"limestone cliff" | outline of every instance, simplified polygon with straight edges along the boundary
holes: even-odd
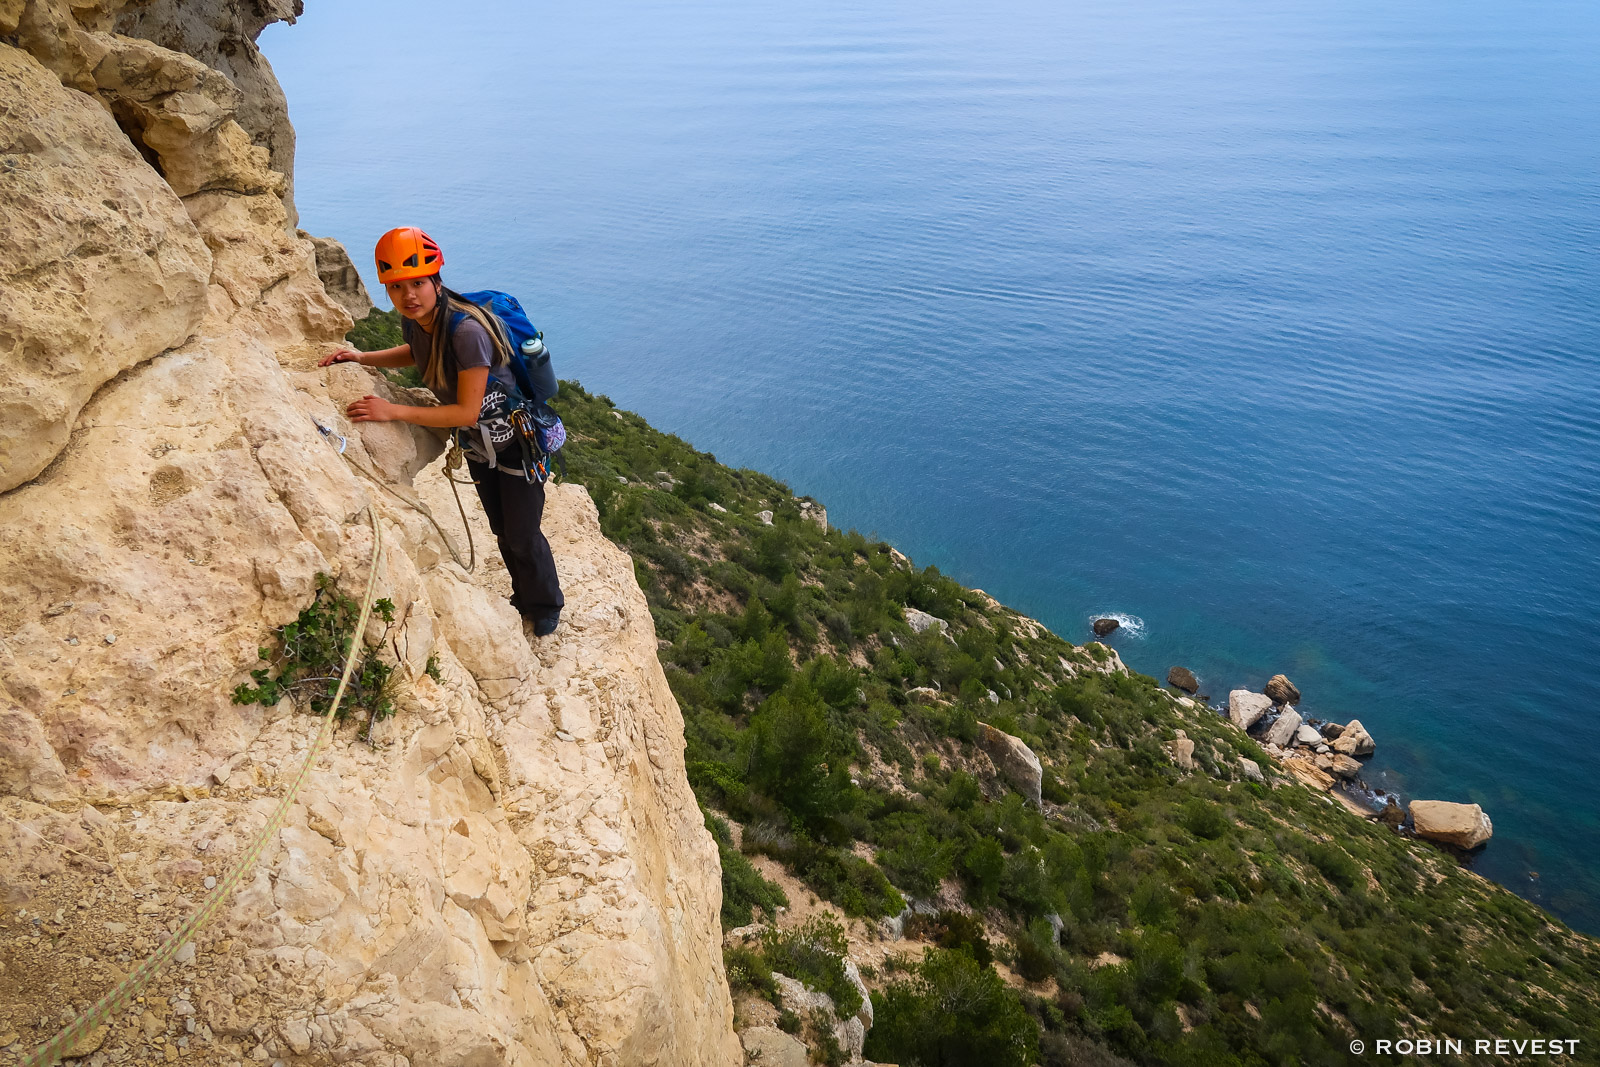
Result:
[[[237,707],[229,699],[271,632],[309,604],[320,572],[357,594],[366,580],[374,508],[387,541],[379,591],[396,605],[396,624],[369,630],[397,666],[399,713],[361,741],[358,722],[341,729],[251,880],[147,998],[80,1049],[94,1062],[449,1064],[730,1064],[741,1060],[720,954],[718,862],[684,773],[681,717],[656,659],[653,625],[627,555],[604,539],[583,489],[557,487],[546,515],[569,603],[561,631],[532,643],[501,596],[488,531],[479,528],[477,575],[460,567],[417,494],[439,501],[438,473],[411,482],[439,452],[433,437],[400,424],[349,426],[343,402],[386,385],[353,365],[317,371],[314,361],[350,328],[350,313],[323,290],[312,241],[296,232],[286,189],[293,142],[277,84],[252,43],[264,24],[299,13],[286,1],[0,0],[0,374],[0,1063],[12,1062],[103,991],[176,925],[260,826],[303,756],[317,722],[288,705]],[[344,457],[317,424],[349,438]]]

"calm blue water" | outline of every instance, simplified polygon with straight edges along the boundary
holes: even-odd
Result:
[[[445,245],[451,284],[519,292],[551,340],[560,370],[729,462],[768,471],[826,502],[835,523],[871,531],[1081,641],[1093,613],[1124,612],[1144,625],[1116,639],[1129,664],[1150,674],[1189,664],[1215,697],[1287,671],[1312,715],[1361,718],[1380,744],[1367,780],[1410,796],[1482,802],[1497,831],[1476,867],[1591,932],[1600,932],[1600,730],[1592,713],[1600,634],[1600,8],[1589,1],[1382,0],[914,3],[725,3],[453,4],[315,3],[297,28],[273,27],[262,41],[288,92],[299,139],[297,186],[303,226],[347,241],[358,264],[388,226],[420,223]]]

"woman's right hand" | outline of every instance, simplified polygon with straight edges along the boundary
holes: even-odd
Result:
[[[350,348],[341,348],[319,360],[318,367],[326,367],[334,363],[345,362],[360,362],[360,353]]]

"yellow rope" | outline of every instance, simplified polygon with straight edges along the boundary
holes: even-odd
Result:
[[[161,945],[121,982],[21,1062],[23,1067],[52,1067],[69,1054],[78,1043],[136,996],[218,912],[227,898],[250,871],[276,833],[331,734],[337,713],[353,672],[376,592],[382,549],[381,531],[375,506],[368,505],[368,514],[374,537],[367,586],[336,694],[295,778],[262,829],[192,915]]]

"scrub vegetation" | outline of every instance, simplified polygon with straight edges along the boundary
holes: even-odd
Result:
[[[731,468],[569,381],[555,403],[567,427],[569,477],[590,489],[605,533],[631,553],[662,644],[659,656],[684,713],[688,772],[723,856],[725,928],[784,902],[742,854],[768,854],[851,917],[899,915],[908,899],[958,898],[965,906],[907,924],[926,947],[877,979],[866,1057],[916,1067],[964,1064],[1346,1064],[1352,1038],[1493,1035],[1588,1039],[1600,1025],[1600,953],[1596,944],[1437,849],[1389,830],[1272,773],[1273,762],[1254,741],[1202,706],[1186,708],[1148,676],[1121,672],[1103,645],[1077,646],[859,532],[822,528],[784,484],[757,472]],[[1042,811],[997,780],[976,745],[980,720],[1023,739],[1045,764]],[[759,947],[728,950],[730,981],[767,993],[773,969],[793,974],[795,946],[770,938]],[[1195,743],[1196,771],[1181,772],[1161,746],[1182,728]],[[807,952],[841,955],[844,947],[813,929]],[[1248,781],[1238,768],[1242,756],[1268,770],[1269,785]],[[915,633],[907,609],[929,613],[947,624]],[[1025,983],[1019,991],[995,970],[997,958]],[[718,812],[743,825],[740,850]]]

